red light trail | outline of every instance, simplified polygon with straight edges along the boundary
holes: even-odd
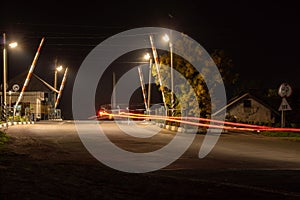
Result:
[[[133,113],[120,112],[119,114],[103,113],[102,112],[102,116],[106,115],[110,118],[142,119],[148,120],[152,119],[153,120],[163,120],[172,122],[176,122],[196,126],[210,128],[214,128],[228,130],[252,131],[273,131],[294,132],[300,132],[300,128],[280,128],[265,126],[247,124],[234,122],[222,121],[210,119],[193,117],[171,117],[167,116],[155,115],[137,114]]]

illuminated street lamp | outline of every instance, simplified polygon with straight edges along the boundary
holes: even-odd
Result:
[[[7,48],[6,39],[6,35],[7,34],[3,33],[3,76],[2,93],[2,103],[1,101],[2,111],[1,116],[3,121],[7,121],[7,115],[6,111],[7,107],[7,103],[6,99],[7,95],[6,93],[7,87]],[[17,46],[17,43],[15,42],[9,44],[9,47],[14,48]]]
[[[145,61],[146,60],[150,60],[151,57],[149,53],[146,53],[144,56]]]
[[[9,44],[9,47],[14,48],[18,46],[18,43],[17,42],[13,42]]]
[[[174,101],[174,91],[173,93],[174,89],[173,76],[173,45],[170,38],[168,34],[165,34],[163,37],[163,39],[164,41],[169,43],[170,53],[170,65],[171,71],[170,69],[171,75],[171,114],[173,117]]]
[[[170,40],[169,36],[167,35],[169,34],[165,34],[163,37],[163,39],[165,42],[169,42]]]

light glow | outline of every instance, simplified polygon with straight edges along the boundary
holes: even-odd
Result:
[[[62,70],[63,68],[61,65],[57,67],[56,66],[56,71],[58,71],[58,72]]]
[[[165,42],[169,42],[170,39],[168,35],[166,33],[163,37],[163,39]]]
[[[9,44],[10,49],[11,48],[14,48],[18,46],[18,43],[17,42],[13,42]]]
[[[149,60],[151,56],[149,55],[151,54],[147,53],[144,55],[144,59],[147,60]]]

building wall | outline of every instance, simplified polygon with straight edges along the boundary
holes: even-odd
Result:
[[[29,113],[34,114],[34,119],[41,119],[42,112],[41,103],[43,100],[44,102],[44,92],[37,91],[35,92],[24,92],[23,96],[20,103],[21,104],[25,103],[25,104],[29,105],[29,108],[26,108],[26,113],[27,112],[31,112]],[[7,101],[7,105],[8,107],[12,107],[16,102],[19,96],[19,92],[15,92],[10,95],[7,95],[8,100]],[[24,115],[24,113],[21,113],[21,115]],[[22,110],[25,109],[25,108],[22,108]]]
[[[259,102],[252,98],[248,98],[239,102],[233,106],[227,109],[227,113],[232,116],[234,116],[237,120],[245,122],[252,122],[256,123],[257,122],[270,123],[274,123],[275,119],[272,115],[272,111],[268,108],[261,104]],[[249,106],[249,102],[251,102],[250,104]]]

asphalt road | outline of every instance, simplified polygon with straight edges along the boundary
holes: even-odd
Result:
[[[252,133],[226,133],[222,134],[214,148],[206,157],[199,159],[198,154],[205,135],[197,134],[185,153],[174,162],[161,169],[146,173],[129,173],[114,169],[102,163],[89,152],[80,139],[73,121],[52,122],[42,121],[35,124],[10,126],[6,133],[11,137],[10,141],[0,152],[0,174],[1,180],[0,199],[126,199],[277,199],[300,199],[300,147],[299,142],[281,138],[268,137]],[[120,148],[138,154],[156,151],[162,149],[174,139],[176,132],[161,129],[154,137],[149,137],[150,132],[157,131],[157,125],[146,126],[142,124],[139,129],[125,123],[122,125],[123,131],[114,123],[108,123],[104,122],[99,125],[111,142]],[[79,126],[84,130],[90,130],[94,124],[84,120]],[[116,157],[121,164],[127,162],[133,163],[138,160],[128,160],[124,157],[118,156],[111,158],[112,161]],[[102,152],[107,146],[100,141],[98,148]],[[179,139],[184,139],[189,133],[180,134]],[[87,133],[84,137],[88,138],[93,137]],[[124,134],[124,126],[128,133]],[[157,156],[164,157],[161,153]],[[123,164],[117,167],[123,168]]]

